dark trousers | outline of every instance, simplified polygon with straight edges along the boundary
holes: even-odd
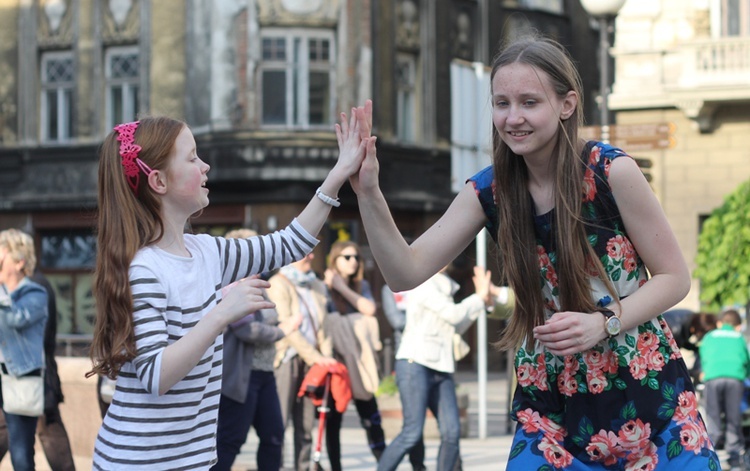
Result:
[[[741,402],[744,391],[744,385],[741,380],[730,378],[717,378],[705,382],[706,409],[708,434],[714,444],[719,442],[723,434],[721,425],[723,416],[726,423],[726,432],[725,449],[729,455],[730,462],[737,463],[744,446],[744,441],[741,423]]]
[[[381,423],[381,418],[376,400],[374,397],[369,400],[353,400],[360,418],[360,422],[366,433],[370,450],[378,461],[385,448],[385,438]],[[341,460],[340,433],[343,414],[337,412],[331,401],[330,406],[331,410],[326,421],[326,442],[331,471],[341,471]]]
[[[58,407],[45,409],[45,414],[38,419],[34,418],[36,430],[46,457],[52,471],[75,471],[75,467],[68,436],[65,428],[62,422]],[[0,414],[0,460],[3,458],[9,449],[9,444],[8,429],[6,425],[6,418],[4,414]],[[32,458],[33,456],[33,440],[32,442]]]
[[[281,466],[284,427],[276,384],[273,372],[253,370],[251,375],[245,402],[241,403],[233,400],[222,394],[220,400],[217,439],[218,463],[211,469],[218,471],[229,471],[247,438],[251,425],[255,430],[260,440],[256,455],[257,470],[262,471],[278,471]]]
[[[307,471],[310,465],[312,446],[312,432],[316,415],[316,408],[308,397],[298,397],[297,393],[309,368],[300,357],[296,356],[287,362],[280,365],[276,370],[276,382],[281,406],[282,420],[285,427],[291,418],[294,429],[294,468],[298,471]]]

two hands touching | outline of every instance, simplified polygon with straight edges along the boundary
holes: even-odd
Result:
[[[335,124],[335,129],[340,153],[336,166],[341,166],[343,173],[349,175],[349,180],[354,192],[358,195],[365,191],[377,188],[379,167],[376,155],[376,137],[371,135],[372,127],[372,100],[366,100],[364,106],[353,108],[349,117],[344,113],[340,114],[340,123]]]
[[[604,316],[598,312],[589,313],[565,311],[556,313],[542,325],[535,327],[533,331],[535,339],[541,342],[551,354],[563,356],[570,355],[588,350],[607,337],[604,325]]]

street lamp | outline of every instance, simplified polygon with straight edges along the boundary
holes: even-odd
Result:
[[[624,4],[626,0],[581,0],[581,4],[586,11],[592,16],[598,20],[599,26],[599,51],[600,73],[600,112],[601,140],[605,142],[609,142],[609,113],[608,106],[609,84],[609,50],[610,46],[609,35],[610,25]]]

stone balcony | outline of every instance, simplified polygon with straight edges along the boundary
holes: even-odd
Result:
[[[714,39],[701,39],[682,42],[669,49],[655,50],[639,50],[613,49],[612,54],[615,59],[615,82],[608,102],[612,110],[626,110],[662,108],[678,108],[696,122],[702,133],[712,131],[714,113],[722,105],[750,103],[750,37],[730,37]]]

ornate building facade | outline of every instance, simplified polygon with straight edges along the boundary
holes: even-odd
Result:
[[[616,127],[625,127],[647,123],[663,123],[669,127],[668,135],[647,131],[645,136],[631,136],[622,147],[652,162],[652,185],[664,208],[691,269],[695,267],[694,261],[702,221],[740,184],[750,178],[750,149],[747,144],[750,128],[750,0],[660,0],[648,2],[628,0],[616,19],[617,36],[612,51],[615,62],[615,74],[610,106],[616,113]],[[688,297],[683,303],[684,307],[696,310],[700,308],[698,297],[700,287],[696,281]],[[653,146],[654,139],[668,139],[666,146]]]
[[[284,226],[302,209],[338,157],[333,125],[339,112],[373,97],[375,104],[374,132],[378,137],[382,186],[397,222],[407,236],[416,236],[443,212],[451,200],[451,126],[450,63],[455,60],[488,63],[502,41],[534,28],[567,44],[583,73],[587,117],[596,115],[596,33],[577,0],[17,0],[0,1],[0,228],[20,227],[34,233],[40,255],[40,266],[59,290],[60,333],[90,334],[94,314],[90,288],[95,251],[97,147],[114,124],[149,114],[166,114],[186,121],[196,136],[199,154],[210,164],[211,205],[193,223],[193,230],[218,234],[241,225],[265,232]],[[332,241],[344,236],[367,246],[353,193],[347,186],[341,193],[342,207],[333,211],[319,249],[322,256]],[[370,262],[369,269],[377,279],[376,268]]]

